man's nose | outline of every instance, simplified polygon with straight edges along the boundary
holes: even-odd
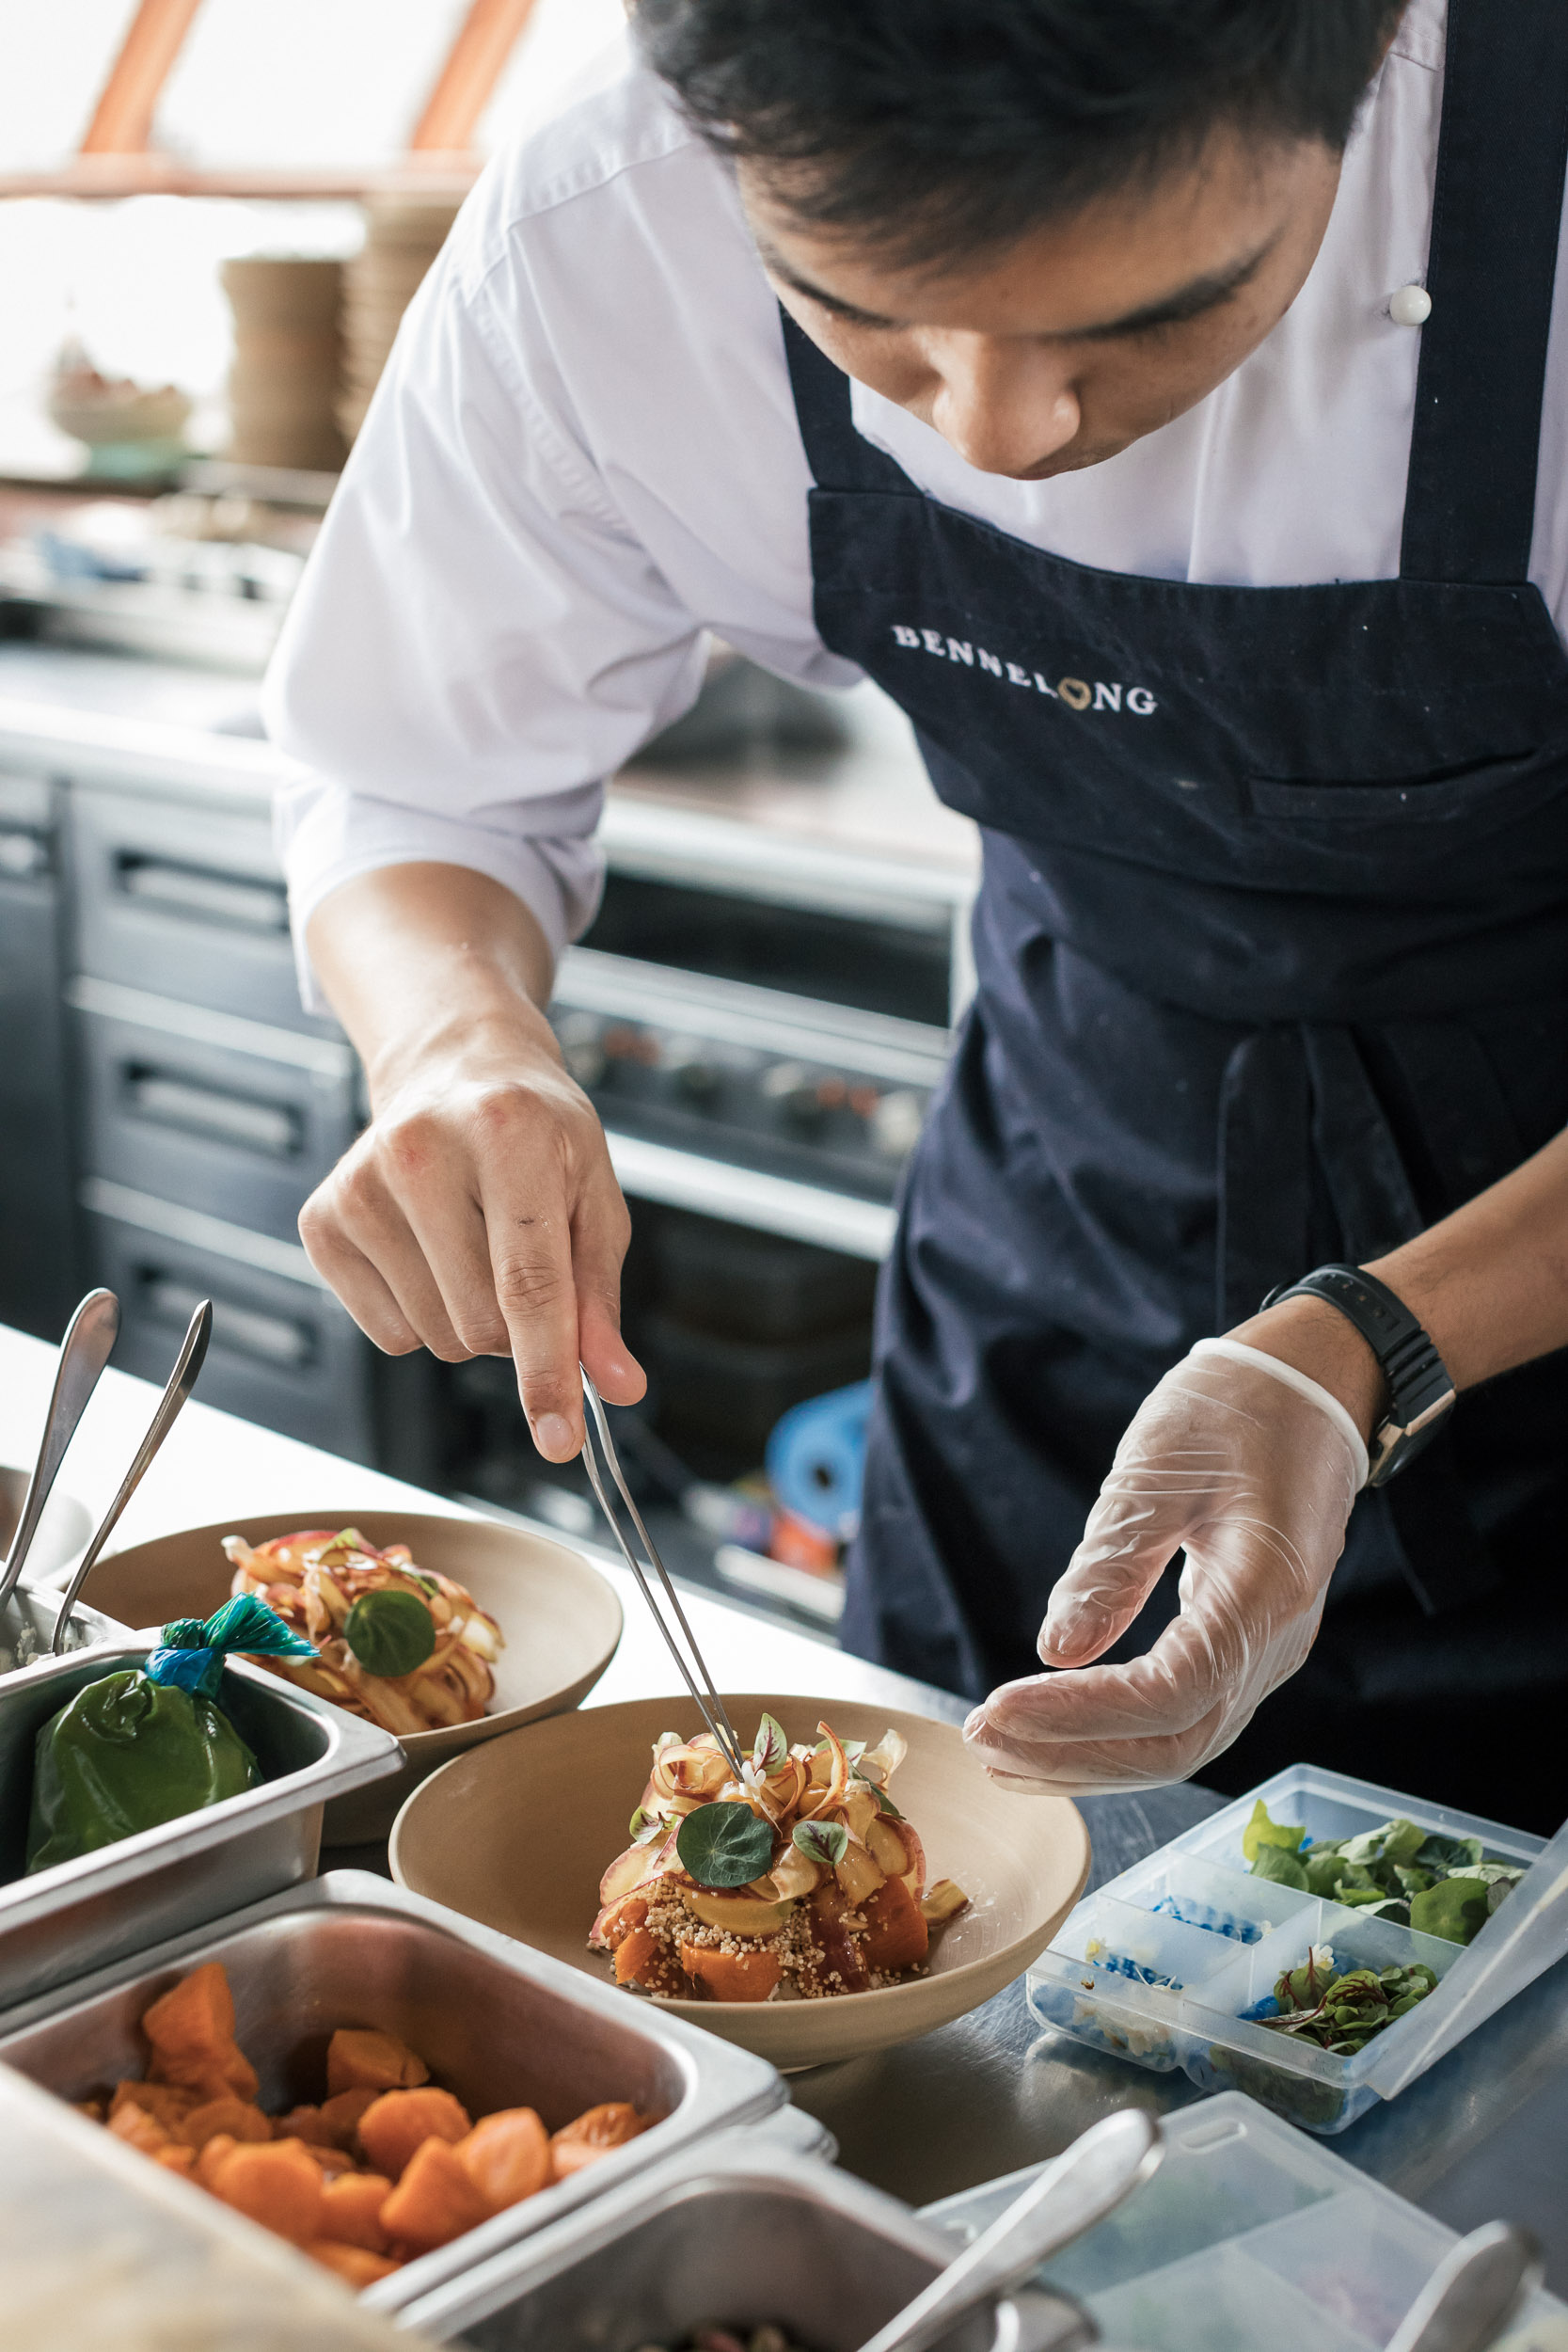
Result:
[[[931,411],[934,426],[967,463],[977,470],[1014,477],[1029,473],[1073,440],[1081,425],[1078,397],[1063,360],[1050,350],[974,336],[953,336],[933,341],[927,355],[941,382]]]

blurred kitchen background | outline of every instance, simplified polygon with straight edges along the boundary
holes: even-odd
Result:
[[[261,738],[256,690],[287,603],[402,314],[488,151],[553,110],[622,19],[617,0],[4,0],[0,8],[0,1320],[56,1339],[83,1289],[105,1281],[123,1302],[117,1364],[162,1381],[197,1298],[215,1301],[204,1401],[458,1496],[594,1540],[594,1517],[580,1472],[546,1470],[529,1446],[508,1363],[379,1359],[317,1280],[297,1241],[296,1212],[365,1117],[359,1072],[341,1031],[300,1009],[267,808],[280,763]],[[857,1515],[874,1276],[891,1237],[894,1194],[968,987],[968,917],[977,862],[972,829],[933,802],[903,720],[870,689],[829,699],[784,686],[715,644],[700,705],[610,787],[604,909],[562,969],[553,1016],[568,1061],[601,1110],[635,1217],[625,1324],[652,1381],[646,1406],[616,1416],[618,1440],[673,1567],[829,1633],[841,1608],[840,1553]]]

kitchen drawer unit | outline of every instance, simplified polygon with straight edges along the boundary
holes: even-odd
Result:
[[[74,966],[85,974],[317,1036],[341,1037],[335,1023],[305,1014],[300,1003],[289,930],[287,896],[266,817],[78,785],[71,792],[71,833],[74,887]]]
[[[74,1011],[82,1096],[82,1157],[86,1171],[293,1243],[300,1207],[351,1143],[357,1128],[356,1063],[349,1046],[81,976],[68,986],[67,1000]]]
[[[303,1248],[100,1178],[88,1177],[82,1189],[93,1278],[118,1293],[122,1317],[115,1361],[123,1370],[163,1383],[191,1312],[202,1297],[214,1301],[214,1330],[198,1391],[202,1402],[337,1454],[368,1463],[376,1460],[374,1380],[370,1345],[312,1270]]]

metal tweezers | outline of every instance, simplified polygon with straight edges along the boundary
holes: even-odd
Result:
[[[741,1774],[744,1754],[686,1616],[674,1586],[647,1531],[623,1474],[602,1401],[589,1375],[580,1368],[583,1393],[589,1411],[584,1423],[583,1459],[591,1486],[622,1556],[637,1581],[687,1687],[719,1747],[738,1780]],[[609,1471],[690,1653],[688,1662],[643,1564],[627,1541],[606,1489],[594,1443],[594,1429]]]

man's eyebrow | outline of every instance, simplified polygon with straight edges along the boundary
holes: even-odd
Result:
[[[1249,282],[1278,241],[1278,230],[1249,255],[1226,268],[1204,275],[1174,292],[1117,319],[1038,337],[1041,342],[1061,342],[1111,341],[1189,321],[1221,305]],[[818,286],[796,271],[767,241],[756,239],[759,255],[768,274],[804,299],[853,324],[889,331],[909,324],[862,309]]]

